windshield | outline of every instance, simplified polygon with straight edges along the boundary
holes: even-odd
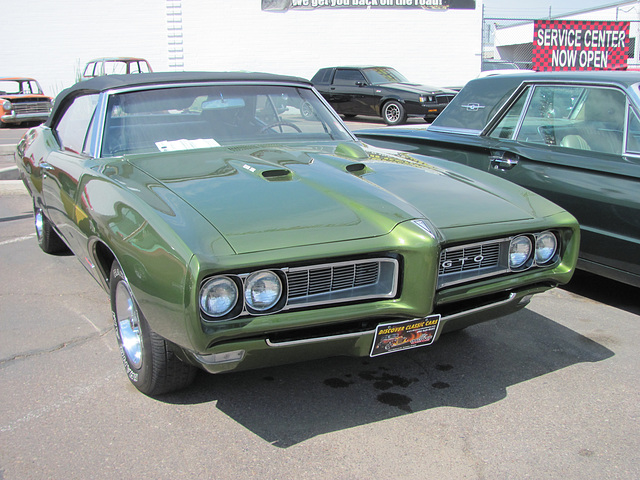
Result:
[[[108,75],[115,74],[125,74],[144,73],[148,73],[150,70],[146,61],[113,60],[104,62],[104,74]]]
[[[7,95],[22,95],[43,94],[38,84],[35,80],[21,79],[19,80],[0,80],[0,94]]]
[[[408,79],[394,69],[385,67],[375,67],[371,68],[367,68],[363,70],[365,75],[371,84],[400,83],[409,83]]]
[[[251,143],[279,143],[329,141],[353,141],[351,135],[331,113],[311,89],[286,86],[229,85],[210,85],[206,86],[166,88],[131,92],[112,95],[109,100],[102,151],[103,156],[182,150]]]

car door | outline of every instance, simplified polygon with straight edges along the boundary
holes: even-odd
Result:
[[[366,79],[360,70],[356,69],[337,68],[336,70],[332,84],[329,89],[329,101],[336,111],[341,114],[350,115],[378,115],[371,106],[371,99],[374,94],[374,87],[368,84]]]
[[[84,219],[83,210],[78,204],[80,197],[79,187],[82,177],[86,172],[86,162],[91,159],[85,152],[85,140],[97,101],[97,95],[87,95],[76,98],[73,103],[64,113],[60,119],[52,128],[59,143],[57,147],[52,148],[40,164],[42,175],[42,200],[46,215],[56,226],[59,232],[65,239],[74,252],[86,248],[86,242],[78,224]]]
[[[582,236],[580,257],[584,267],[598,273],[599,267],[640,275],[640,193],[640,123],[624,92],[617,88],[593,85],[569,85],[549,84],[530,86],[489,133],[488,140],[494,142],[486,160],[486,168],[493,173],[535,191],[571,212],[580,221]]]

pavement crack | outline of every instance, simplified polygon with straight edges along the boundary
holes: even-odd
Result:
[[[8,357],[0,359],[0,368],[4,368],[13,362],[48,354],[63,350],[64,349],[81,345],[93,339],[103,337],[114,329],[113,325],[109,327],[90,334],[72,339],[51,347],[21,353]]]

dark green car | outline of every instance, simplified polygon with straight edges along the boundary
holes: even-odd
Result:
[[[381,129],[356,132],[360,139],[369,143],[414,153],[433,155],[489,172],[532,190],[560,205],[576,216],[581,226],[582,238],[578,268],[636,286],[640,283],[640,72],[574,72],[552,73],[528,72],[475,79],[468,83],[439,117],[428,128]]]
[[[548,200],[498,178],[443,160],[367,147],[355,139],[307,80],[264,74],[214,73],[177,73],[101,77],[83,82],[59,94],[49,122],[28,132],[18,146],[17,164],[33,200],[38,243],[46,253],[69,248],[110,296],[116,333],[128,378],[142,392],[155,395],[187,386],[198,368],[216,373],[339,355],[373,356],[432,344],[441,334],[516,311],[525,306],[532,295],[570,280],[579,250],[579,229],[574,217]]]

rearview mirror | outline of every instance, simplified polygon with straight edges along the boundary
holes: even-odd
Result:
[[[233,109],[241,108],[245,107],[245,102],[243,98],[219,98],[221,99],[210,100],[203,102],[201,106],[202,110],[210,110]]]

